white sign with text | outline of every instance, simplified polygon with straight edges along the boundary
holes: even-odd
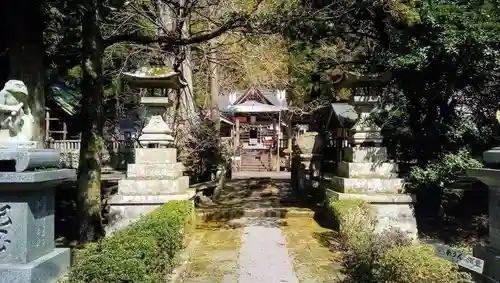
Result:
[[[435,249],[436,255],[447,260],[452,261],[456,263],[460,266],[473,271],[482,274],[484,267],[484,260],[469,255],[457,250],[445,245],[437,244]]]

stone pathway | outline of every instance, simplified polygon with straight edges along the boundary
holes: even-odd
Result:
[[[313,218],[313,211],[302,202],[293,199],[290,195],[289,181],[282,178],[261,180],[237,180],[229,184],[217,207],[211,207],[205,211],[198,209],[206,221],[198,226],[198,231],[204,233],[204,238],[194,253],[190,271],[181,282],[190,283],[262,283],[331,283],[340,282],[341,272],[339,253],[331,252],[330,247],[335,246],[336,237],[334,232],[319,226]],[[224,211],[223,215],[206,216],[214,211]]]
[[[286,246],[286,241],[278,225],[276,218],[251,218],[245,226],[239,257],[239,283],[256,283],[260,282],[277,283],[297,283],[299,282],[293,269],[293,265]]]

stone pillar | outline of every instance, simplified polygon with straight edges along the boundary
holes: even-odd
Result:
[[[483,273],[491,279],[485,282],[500,282],[500,269],[498,268],[500,265],[500,170],[494,169],[468,169],[467,172],[468,176],[477,178],[488,186],[489,190],[489,243],[486,245],[476,245],[473,250],[473,255],[478,258],[483,259],[485,262]],[[487,151],[483,155],[484,161],[490,164],[500,164],[500,146]]]
[[[332,187],[335,192],[329,192],[339,199],[361,199],[370,203],[377,220],[376,230],[380,232],[389,228],[398,228],[409,235],[412,239],[417,239],[417,226],[413,211],[414,196],[403,194],[403,180],[398,178],[397,165],[388,160],[386,147],[381,147],[382,140],[381,129],[368,120],[370,115],[379,97],[367,96],[354,96],[354,102],[359,112],[359,119],[352,129],[352,135],[348,140],[352,147],[343,148],[343,160],[337,163],[337,176],[332,177]]]
[[[145,117],[147,122],[145,126],[142,130],[141,135],[139,138],[139,143],[145,147],[165,147],[173,143],[174,139],[171,135],[172,131],[168,124],[165,121],[163,116],[167,109],[172,104],[168,97],[141,97],[141,102],[145,107]]]
[[[0,283],[43,283],[54,282],[61,276],[67,272],[70,266],[70,250],[66,248],[55,248],[54,241],[54,187],[64,181],[76,176],[75,170],[69,169],[58,169],[52,166],[54,158],[60,159],[60,155],[55,150],[37,149],[21,149],[17,150],[11,149],[0,149],[0,161],[12,161],[16,163],[16,172],[0,172]],[[34,171],[23,171],[27,168],[38,169]]]
[[[324,144],[323,141],[317,132],[307,132],[297,137],[296,144],[299,151],[294,153],[292,168],[292,180],[293,178],[297,191],[309,194],[314,194],[319,187],[322,170],[321,166],[323,157],[322,152]]]

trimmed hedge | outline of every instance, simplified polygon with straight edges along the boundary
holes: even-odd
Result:
[[[130,226],[107,237],[95,243],[88,244],[81,250],[77,251],[75,264],[69,272],[67,283],[121,283],[125,282],[148,283],[165,282],[175,266],[177,260],[176,256],[184,246],[184,235],[194,220],[193,205],[191,201],[172,201],[163,205]]]
[[[399,230],[389,230],[382,233],[375,233],[375,219],[372,214],[368,203],[358,200],[336,200],[331,202],[331,206],[334,216],[339,225],[339,231],[342,241],[342,247],[344,251],[344,259],[343,264],[347,282],[366,283],[380,283],[384,282],[399,283],[411,283],[415,282],[424,283],[467,283],[472,281],[469,274],[458,270],[457,265],[435,256],[432,246],[425,244],[412,245],[411,240]]]

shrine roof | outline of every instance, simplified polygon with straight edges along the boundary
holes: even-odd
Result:
[[[64,112],[69,116],[73,116],[79,112],[80,105],[81,93],[75,89],[65,85],[61,84],[56,84],[52,86],[51,85],[50,90],[51,90],[48,95],[48,99],[52,101]]]
[[[236,94],[236,100],[237,102],[252,89],[258,90],[259,94],[270,104],[258,103],[259,104],[275,106],[279,107],[280,103],[278,99],[276,90],[262,89],[251,88],[243,91],[239,90],[230,92]],[[224,112],[228,112],[228,107],[231,105],[229,97],[229,93],[224,93],[218,96],[218,107],[219,111]],[[282,101],[281,106],[284,110],[288,107],[286,99]],[[252,100],[244,100],[240,103],[236,103],[236,105],[240,105]],[[278,111],[275,107],[272,111]],[[258,107],[255,104],[254,107]]]

